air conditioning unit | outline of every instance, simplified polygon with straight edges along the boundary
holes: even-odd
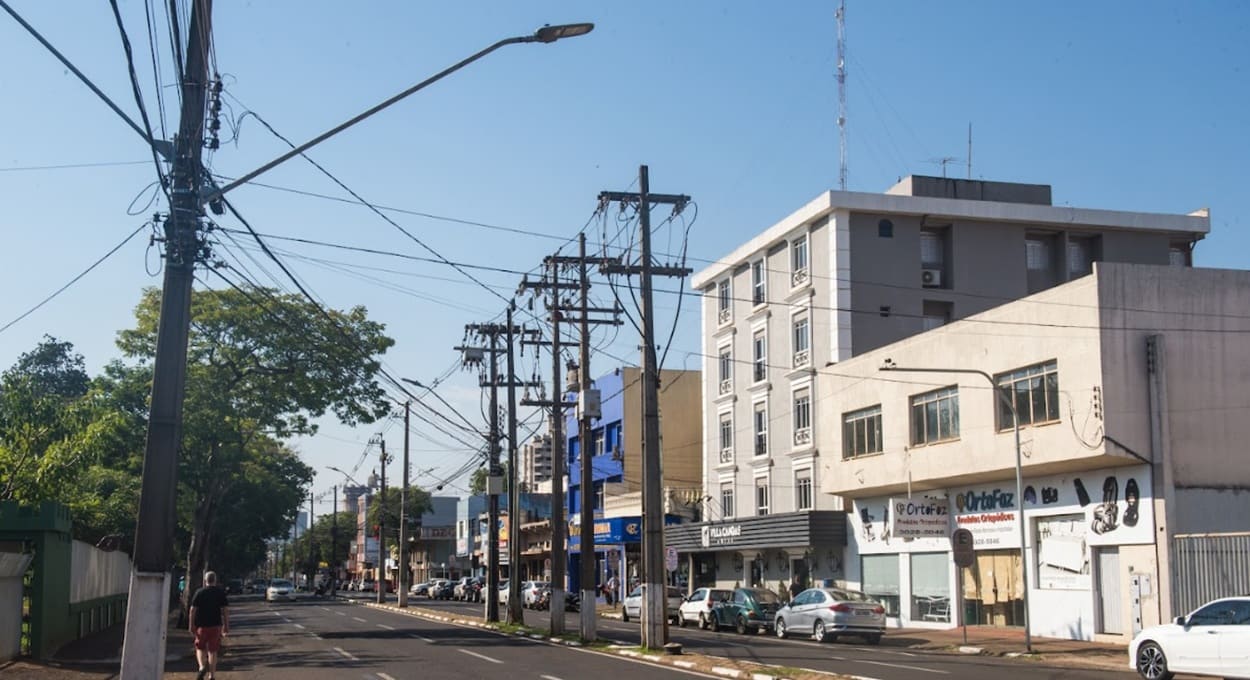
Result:
[[[922,269],[921,283],[923,287],[941,287],[942,283],[942,269]]]

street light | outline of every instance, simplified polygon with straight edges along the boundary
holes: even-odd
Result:
[[[1024,580],[1023,597],[1024,619],[1024,635],[1026,652],[1031,654],[1031,630],[1029,614],[1029,594],[1028,561],[1026,557],[1026,529],[1024,513],[1022,470],[1022,459],[1019,428],[1019,416],[1013,399],[1009,398],[998,386],[990,374],[978,369],[923,367],[902,367],[895,365],[891,359],[886,358],[879,370],[886,371],[928,373],[957,373],[978,375],[986,379],[990,384],[991,388],[1011,411],[1013,425],[1015,448],[1016,499],[1018,507],[1018,525],[1021,544],[1021,567]]]
[[[207,192],[201,198],[201,202],[206,204],[218,200],[227,192],[255,178],[263,173],[371,116],[504,46],[525,43],[550,43],[561,39],[585,35],[593,30],[594,23],[576,23],[552,26],[546,25],[536,30],[532,35],[511,37],[499,41],[382,102],[339,125],[296,147],[254,170],[224,185]]]

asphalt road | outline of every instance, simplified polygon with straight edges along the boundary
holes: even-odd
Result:
[[[656,680],[689,680],[691,673],[468,627],[450,625],[341,601],[306,598],[294,602],[268,603],[252,600],[231,603],[231,633],[218,672],[221,679],[242,675],[278,679],[312,680],[350,678],[368,678],[372,680],[498,678],[513,680],[572,680],[591,677],[614,678],[644,677]]]
[[[731,631],[721,632],[703,631],[692,625],[685,628],[670,626],[670,640],[681,643],[687,651],[747,661],[841,673],[883,680],[1000,680],[1008,676],[1014,680],[1128,680],[1138,677],[1126,668],[1123,672],[1053,666],[1041,661],[958,655],[900,649],[887,644],[870,648],[855,637],[832,643],[817,643],[813,640],[794,637],[784,640],[765,634],[742,636]],[[640,623],[599,618],[598,632],[601,638],[636,646],[640,640]],[[483,604],[410,598],[411,605],[460,614],[482,616]],[[525,622],[531,625],[546,627],[550,621],[550,612],[525,611]],[[577,632],[578,614],[566,614],[566,631]]]

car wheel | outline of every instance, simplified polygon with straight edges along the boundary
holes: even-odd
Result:
[[[783,618],[779,617],[776,621],[775,627],[775,631],[778,638],[783,639],[787,638],[787,631],[786,624]]]
[[[705,614],[701,613],[699,615],[698,625],[700,629],[707,630],[711,628],[711,623]]]
[[[747,634],[748,630],[747,622],[744,616],[739,615],[736,620],[735,624],[736,632],[743,635]]]
[[[881,640],[881,635],[877,634],[871,634],[865,636],[865,640],[869,646],[874,646],[879,645]]]
[[[683,628],[687,626],[687,621],[684,614],[679,612],[677,618],[677,622],[678,626]]]
[[[628,615],[628,610],[623,608],[622,611],[622,621],[625,622],[629,622],[630,620],[629,613]]]
[[[1136,659],[1136,667],[1140,675],[1147,680],[1168,680],[1174,676],[1168,669],[1166,656],[1161,648],[1155,642],[1145,642],[1138,648]]]
[[[818,642],[825,642],[828,636],[825,623],[819,619],[814,625],[813,638]]]

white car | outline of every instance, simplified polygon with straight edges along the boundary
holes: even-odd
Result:
[[[273,602],[279,600],[294,600],[294,586],[291,581],[284,579],[272,579],[266,590],[265,598],[267,602]]]
[[[1177,617],[1173,623],[1150,627],[1137,634],[1129,645],[1129,665],[1147,680],[1168,680],[1175,673],[1188,673],[1221,676],[1227,678],[1250,678],[1250,597],[1217,599],[1202,606],[1187,616]]]
[[[683,600],[678,610],[678,624],[683,627],[691,623],[697,623],[702,630],[711,627],[713,619],[712,610],[716,603],[732,596],[732,589],[698,588],[691,595]]]
[[[639,584],[622,602],[622,621],[627,622],[634,618],[641,619],[642,599],[646,588],[645,584]],[[680,606],[682,605],[684,598],[680,589],[673,586],[667,586],[667,617],[675,623],[678,619]]]
[[[523,607],[528,608],[533,608],[537,601],[539,594],[550,588],[550,583],[542,581],[527,581],[522,584],[522,588],[521,592]]]

